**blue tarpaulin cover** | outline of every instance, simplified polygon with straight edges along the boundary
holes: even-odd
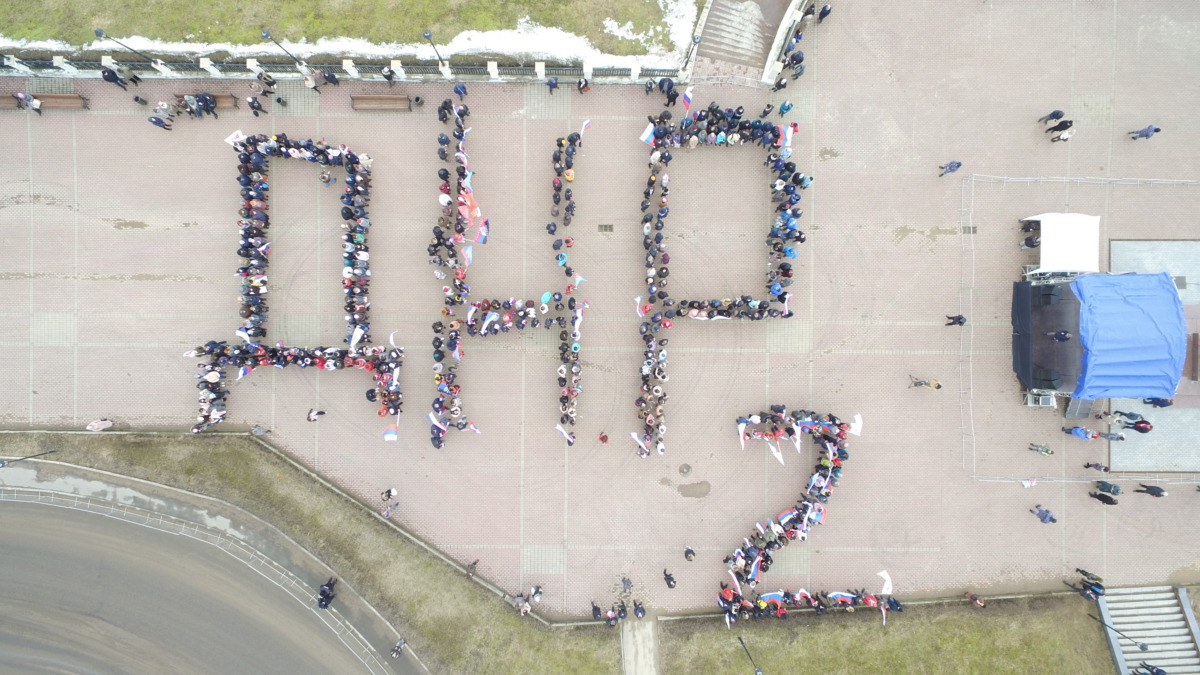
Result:
[[[1073,395],[1077,399],[1173,397],[1182,374],[1186,353],[1186,323],[1182,302],[1172,277],[1165,274],[1084,275],[1069,285],[1080,302],[1080,338],[1083,348],[1082,371]]]

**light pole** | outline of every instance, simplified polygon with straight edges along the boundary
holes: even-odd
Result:
[[[273,42],[286,54],[294,60],[298,67],[303,68],[305,64],[287,50],[274,38],[269,30],[264,29],[260,32],[263,38],[269,39]]]
[[[1106,623],[1097,617],[1089,614],[1088,616],[1109,629],[1113,631],[1122,637],[1132,642],[1143,652],[1148,651],[1148,645],[1145,643],[1136,641],[1110,625]]]
[[[93,31],[97,38],[110,40],[123,47],[124,48],[145,58],[152,63],[160,61],[128,46],[107,35],[103,29],[98,28]]]
[[[16,459],[10,460],[0,460],[0,468],[2,468],[13,463],[20,461],[54,453],[58,450],[51,450],[48,451]]]
[[[754,663],[753,659],[748,650],[744,642],[739,635],[738,639],[747,655],[747,656],[755,670],[755,675],[763,675],[763,671]]]
[[[701,35],[694,35],[692,39],[692,44],[685,56],[685,59],[680,70],[686,70],[688,64],[694,52],[698,47],[701,41]]]
[[[440,56],[435,44],[432,39],[432,32],[429,30],[425,30],[423,35],[429,42],[434,50],[440,65],[443,60]]]

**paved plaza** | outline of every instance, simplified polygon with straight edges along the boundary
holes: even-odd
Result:
[[[391,332],[407,352],[399,443],[384,443],[365,372],[262,369],[231,385],[230,414],[219,432],[268,425],[273,443],[374,506],[384,488],[400,489],[398,521],[513,594],[541,583],[548,614],[577,617],[616,598],[622,574],[634,579],[634,596],[656,612],[711,610],[725,556],[761,521],[798,499],[816,458],[785,449],[783,467],[756,441],[739,450],[735,419],[775,403],[866,419],[823,527],[778,555],[764,588],[875,588],[886,568],[900,598],[1060,589],[1060,578],[1084,566],[1115,586],[1200,580],[1196,474],[1110,475],[1132,491],[1138,479],[1171,487],[1167,500],[1130,493],[1113,509],[1089,499],[1087,462],[1108,461],[1107,442],[1067,438],[1058,412],[1025,407],[1010,363],[1010,285],[1037,254],[1018,250],[1020,216],[1061,210],[1100,215],[1106,267],[1109,240],[1193,239],[1200,216],[1196,63],[1200,5],[1184,3],[949,3],[927,0],[901,4],[841,3],[827,22],[804,32],[807,74],[782,92],[731,86],[698,86],[694,103],[747,107],[792,100],[796,162],[816,179],[801,201],[808,241],[800,251],[790,320],[749,323],[678,322],[670,331],[669,452],[640,460],[626,434],[635,429],[641,347],[633,298],[644,291],[640,216],[647,150],[637,137],[663,100],[635,86],[597,86],[581,97],[568,85],[551,97],[543,83],[470,83],[469,148],[476,196],[492,224],[489,244],[475,247],[473,297],[537,297],[564,284],[547,235],[554,140],[592,121],[576,164],[573,267],[587,279],[578,442],[568,449],[558,433],[557,334],[539,330],[468,342],[460,376],[466,410],[483,434],[453,432],[442,451],[431,448],[425,416],[434,397],[430,324],[438,319],[442,292],[424,251],[439,213],[436,103],[450,95],[451,83],[398,84],[394,91],[427,99],[415,113],[353,112],[348,97],[357,92],[387,93],[385,84],[346,82],[317,96],[291,80],[279,88],[291,104],[256,120],[245,107],[200,121],[180,118],[170,134],[149,125],[133,93],[152,101],[194,91],[249,93],[248,80],[149,80],[128,94],[102,81],[0,78],[0,91],[75,91],[91,98],[91,111],[0,112],[9,157],[0,168],[0,340],[8,360],[0,388],[0,425],[6,428],[77,428],[102,415],[134,429],[185,430],[195,422],[194,360],[180,355],[209,339],[233,340],[238,321],[236,154],[222,140],[235,130],[327,139],[373,156],[372,334],[382,344]],[[670,290],[674,298],[763,295],[765,231],[773,213],[761,148],[681,148],[671,165]],[[270,339],[305,346],[342,345],[339,203],[311,165],[278,161],[271,167]],[[1051,143],[1035,120],[1055,108],[1066,110],[1078,131],[1069,143]],[[1150,140],[1131,141],[1125,132],[1154,123],[1165,130]],[[942,381],[941,391],[907,389],[910,374]],[[1058,525],[1043,525],[1027,511],[1039,502],[1055,512]],[[966,328],[944,327],[944,314],[967,314]],[[937,166],[962,160],[963,170],[939,179]],[[1051,443],[1053,457],[1027,452],[1029,442]],[[304,421],[310,406],[329,411],[315,424]],[[661,582],[665,567],[679,580],[673,591]]]

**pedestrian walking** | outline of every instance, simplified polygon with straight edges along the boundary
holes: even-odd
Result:
[[[1080,574],[1083,580],[1088,583],[1102,584],[1104,579],[1081,568],[1076,568],[1075,571]]]
[[[825,4],[821,9],[818,15],[818,23],[822,23],[832,11],[832,8],[830,4]]]
[[[102,79],[107,82],[114,84],[127,91],[126,81],[119,77],[117,73],[114,70],[107,68],[101,70]]]
[[[970,602],[973,607],[981,609],[986,608],[986,602],[980,595],[969,592],[965,592],[965,596]]]
[[[1073,120],[1062,120],[1046,129],[1044,133],[1060,132],[1069,129],[1073,126]]]
[[[588,78],[580,78],[577,82],[577,89],[580,94],[590,91],[590,84]]]
[[[313,422],[317,421],[318,417],[326,414],[326,411],[318,410],[314,409],[310,409],[306,417],[309,422]]]
[[[1025,238],[1019,245],[1019,249],[1022,250],[1038,248],[1040,245],[1040,236],[1035,235]]]
[[[257,437],[261,437],[266,435],[272,433],[271,430],[265,428],[257,424],[256,424],[249,430],[248,434]]]
[[[695,551],[689,546],[685,546],[684,553],[685,559],[689,562],[694,560],[695,556]]]
[[[169,131],[173,130],[170,121],[156,116],[152,116],[148,118],[148,121],[156,126],[165,130]]]
[[[1145,670],[1144,675],[1168,675],[1167,671],[1161,668],[1148,663],[1142,660],[1137,668]]]
[[[1118,501],[1117,499],[1108,494],[1099,492],[1090,492],[1089,496],[1106,505],[1117,505]]]
[[[1052,450],[1049,445],[1043,444],[1037,444],[1031,443],[1028,448],[1029,450],[1046,456],[1054,454],[1053,448]]]
[[[1072,333],[1061,329],[1060,331],[1050,332],[1044,334],[1057,342],[1068,342],[1072,337]]]
[[[1051,142],[1065,141],[1069,141],[1075,132],[1073,129],[1069,129],[1051,138]]]
[[[935,379],[918,379],[911,375],[910,376],[910,383],[909,388],[924,388],[937,390],[942,388],[940,382]]]
[[[452,91],[460,97],[460,101],[464,100],[467,93],[467,89],[466,85],[460,82],[461,83],[456,83]]]
[[[1140,484],[1138,485],[1143,489],[1135,490],[1133,491],[1135,492],[1148,494],[1156,498],[1160,498],[1168,496],[1168,493],[1159,486]]]
[[[1135,422],[1125,422],[1123,428],[1124,429],[1131,429],[1139,433],[1146,434],[1153,430],[1153,426],[1145,419],[1142,419]]]
[[[140,86],[141,78],[129,66],[122,64],[118,64],[115,69],[119,78],[135,85],[136,86]]]
[[[1129,132],[1133,140],[1136,140],[1142,138],[1149,139],[1155,134],[1163,130],[1153,125],[1149,126],[1140,130]]]
[[[1098,598],[1097,594],[1087,587],[1079,586],[1074,585],[1064,580],[1063,583],[1080,594],[1084,599],[1095,602]]]
[[[773,104],[769,103],[765,105],[765,107],[760,115],[760,119],[768,117],[774,108]]]
[[[1108,472],[1111,470],[1108,466],[1098,463],[1086,463],[1084,466],[1085,469],[1094,469],[1101,472]]]
[[[262,83],[262,93],[265,94],[270,95],[274,94],[277,83],[275,79],[264,70],[260,70],[255,77]]]
[[[1138,421],[1147,419],[1141,414],[1134,412],[1126,412],[1115,410],[1112,415],[1117,415],[1125,418],[1130,421]]]
[[[622,581],[623,588],[626,593],[632,590],[633,584],[631,580],[627,577],[623,576],[621,581]]]
[[[786,115],[793,109],[794,105],[789,101],[786,100],[780,104],[779,109],[779,113],[781,117]]]
[[[40,116],[42,113],[41,109],[42,105],[42,101],[32,94],[26,94],[26,101],[29,108],[31,110]]]
[[[607,445],[609,442],[609,437],[606,433],[602,432],[599,436],[599,440],[603,445]]]
[[[663,569],[663,574],[664,580],[668,588],[672,589],[676,587],[676,582],[674,577],[669,573],[667,569]]]
[[[1059,120],[1063,118],[1064,114],[1063,110],[1054,110],[1046,115],[1038,119],[1038,123],[1046,123],[1052,120]]]
[[[947,315],[948,322],[944,326],[962,326],[966,325],[967,321],[966,317],[962,315],[952,315],[954,316]]]
[[[953,173],[957,171],[962,167],[962,163],[959,161],[952,161],[938,167],[943,170],[939,177],[941,177],[949,173]]]
[[[777,92],[787,87],[787,80],[783,77],[779,77],[775,82],[771,90],[773,92]]]
[[[399,493],[398,489],[394,488],[389,488],[381,493],[381,500],[386,502],[396,497]]]
[[[678,100],[679,94],[675,88],[670,88],[666,93],[666,98],[665,107],[674,106]]]
[[[1100,437],[1110,441],[1122,441],[1126,440],[1125,435],[1121,433],[1107,432],[1097,432]]]
[[[1077,426],[1072,428],[1062,427],[1062,430],[1065,434],[1072,435],[1083,440],[1094,440],[1099,438],[1099,434],[1092,430],[1082,427]]]
[[[1034,507],[1036,508],[1030,510],[1042,523],[1047,524],[1056,523],[1057,521],[1050,510],[1044,508],[1039,504]]]
[[[807,19],[815,15],[816,9],[815,4],[810,3],[803,12],[802,16],[802,20]]]
[[[1156,408],[1163,408],[1172,406],[1174,403],[1173,398],[1163,399],[1165,398],[1146,398],[1142,400],[1144,404],[1150,405]]]
[[[546,85],[548,86],[549,94],[553,95],[555,91],[559,86],[558,77],[552,77],[547,80]]]
[[[381,73],[382,77],[389,83],[389,87],[393,87],[395,84],[394,80],[396,75],[396,73],[393,69],[388,66],[383,66]]]
[[[258,117],[260,113],[264,114],[268,114],[266,110],[263,108],[261,103],[257,96],[250,96],[246,98],[248,106],[251,110],[254,116]]]
[[[478,559],[468,565],[466,569],[466,573],[469,579],[475,575],[479,561]]]

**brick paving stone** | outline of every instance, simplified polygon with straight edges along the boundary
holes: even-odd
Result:
[[[639,204],[647,151],[635,138],[662,103],[636,86],[598,86],[582,97],[565,87],[551,98],[542,84],[470,84],[469,144],[478,198],[492,222],[491,242],[477,248],[470,280],[477,296],[533,297],[564,284],[547,236],[553,140],[593,120],[578,158],[571,256],[592,307],[584,324],[584,388],[574,448],[557,435],[556,334],[540,330],[466,342],[461,375],[466,410],[483,434],[453,433],[442,452],[430,447],[424,415],[433,396],[429,324],[438,318],[441,295],[423,251],[437,216],[436,108],[451,85],[346,83],[315,93],[287,87],[288,106],[255,120],[243,107],[203,121],[180,119],[171,133],[151,128],[133,94],[156,101],[188,91],[244,92],[246,80],[148,80],[128,93],[95,79],[68,82],[93,101],[91,112],[0,113],[15,158],[1,168],[0,337],[11,363],[0,389],[0,424],[7,428],[73,427],[104,415],[138,428],[185,429],[194,415],[193,363],[178,355],[209,338],[233,340],[236,321],[234,154],[221,140],[234,129],[326,138],[374,156],[372,335],[383,344],[392,330],[409,355],[401,377],[407,401],[398,443],[382,442],[383,421],[362,398],[371,381],[364,373],[267,369],[233,383],[228,430],[261,423],[276,430],[270,440],[376,508],[383,488],[400,489],[395,519],[513,593],[543,584],[549,613],[574,616],[618,598],[623,573],[635,581],[633,597],[665,611],[707,610],[724,570],[719,560],[759,521],[791,505],[809,472],[814,452],[785,445],[782,468],[760,443],[739,451],[733,419],[776,402],[866,418],[825,526],[781,553],[765,587],[874,588],[879,570],[889,569],[901,597],[1054,588],[1076,565],[1094,569],[1117,585],[1186,580],[1197,554],[1185,496],[1102,507],[1086,497],[1086,461],[1105,461],[1108,446],[1065,437],[1054,411],[1024,408],[1010,366],[1009,288],[1036,253],[1017,250],[1017,218],[1055,209],[1099,213],[1105,239],[1182,239],[1199,214],[1193,185],[1106,184],[1077,178],[1196,179],[1194,45],[1177,34],[1199,18],[1193,7],[1124,2],[1114,13],[1046,7],[1059,21],[1035,21],[1020,7],[919,2],[889,11],[853,3],[805,34],[808,74],[778,94],[742,87],[699,86],[694,98],[757,110],[787,98],[796,103],[796,162],[817,179],[802,201],[809,239],[798,260],[792,320],[751,325],[680,322],[670,330],[669,454],[639,460],[625,436],[638,425],[633,405],[641,355],[632,298],[644,290]],[[745,147],[679,150],[671,167],[670,286],[674,297],[759,293],[764,267],[761,225],[771,214],[761,150]],[[304,345],[341,343],[337,190],[319,186],[314,166],[277,160],[272,168],[271,338]],[[355,92],[421,95],[427,102],[412,113],[356,113],[348,105]],[[1050,144],[1034,120],[1055,107],[1068,109],[1079,132],[1070,144]],[[3,77],[0,95],[62,84]],[[1149,142],[1130,142],[1124,132],[1154,122],[1166,130]],[[908,374],[941,379],[942,391],[908,390]],[[1059,524],[1044,526],[1026,511],[1039,502],[1055,511]],[[971,321],[966,328],[943,328],[942,315],[963,312]],[[1050,442],[1057,454],[1043,458],[1024,449],[1030,441]],[[936,167],[954,158],[964,170],[938,180]],[[330,413],[314,424],[303,420],[310,406]],[[680,586],[666,590],[662,567],[670,568]],[[697,561],[683,561],[683,546],[696,548]]]

